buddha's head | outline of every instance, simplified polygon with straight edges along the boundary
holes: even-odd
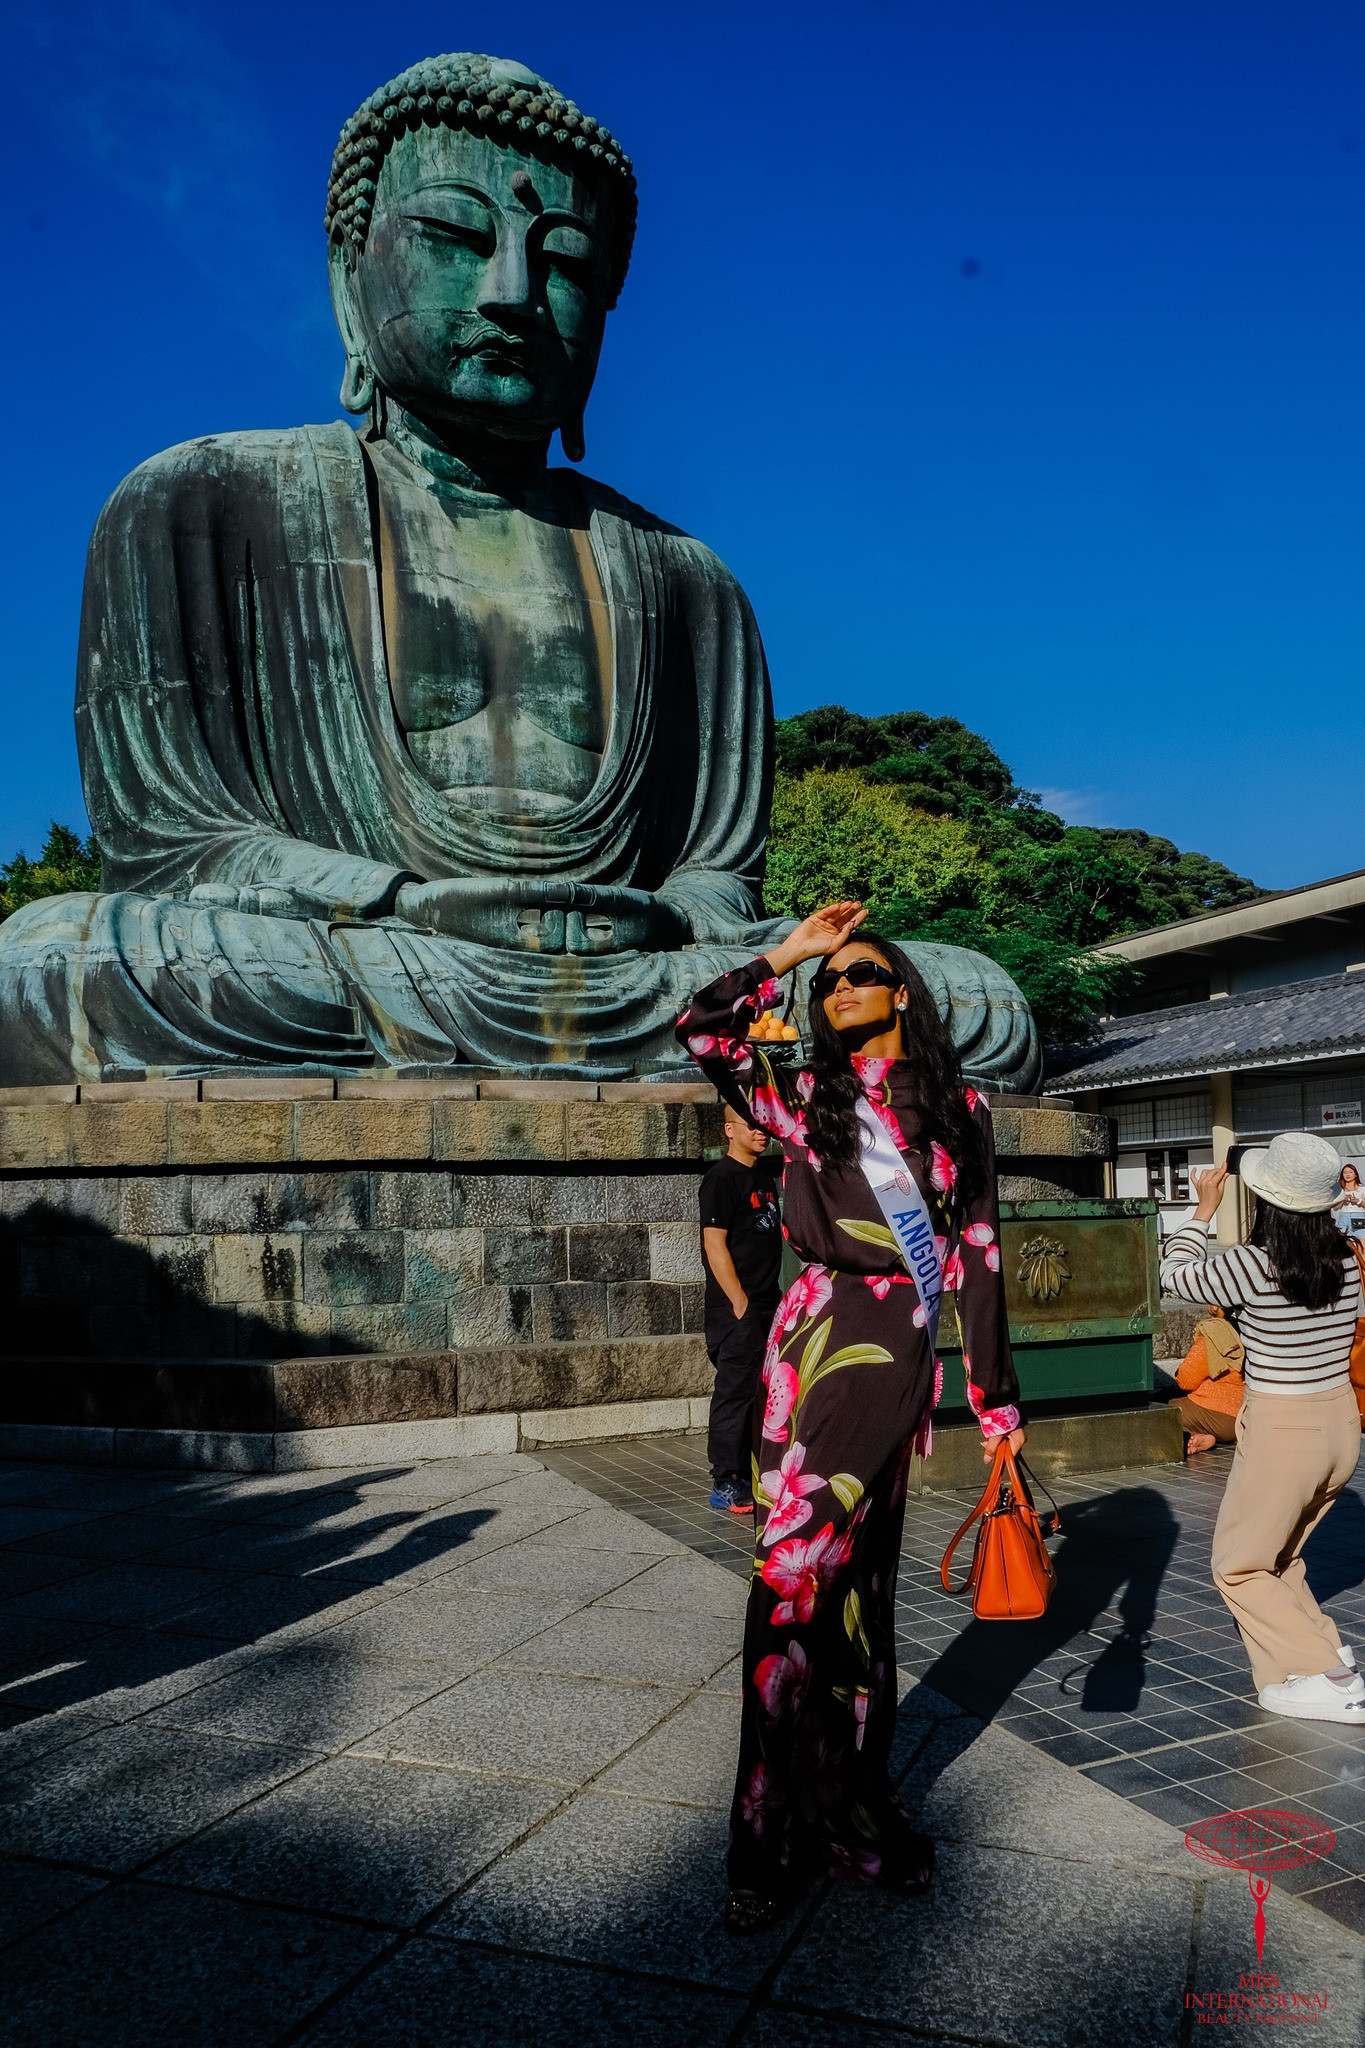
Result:
[[[607,313],[616,302],[630,258],[636,211],[634,174],[615,140],[544,80],[516,63],[470,54],[451,54],[418,64],[370,97],[344,128],[333,162],[327,210],[333,301],[348,356],[341,401],[352,411],[366,412],[381,393],[441,435],[473,432],[525,442],[546,441],[557,426],[570,457],[582,454],[582,414],[593,382]]]

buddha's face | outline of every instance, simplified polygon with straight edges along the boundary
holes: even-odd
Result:
[[[464,427],[518,439],[538,439],[582,413],[595,373],[607,311],[611,199],[591,191],[573,175],[457,129],[423,127],[400,138],[382,161],[368,241],[358,255],[335,246],[331,257],[334,301],[348,348],[366,357],[382,390],[434,427]]]

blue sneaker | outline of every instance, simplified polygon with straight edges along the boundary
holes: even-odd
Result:
[[[749,1514],[753,1512],[754,1504],[750,1490],[736,1475],[717,1480],[709,1497],[709,1506],[717,1511],[735,1514]]]

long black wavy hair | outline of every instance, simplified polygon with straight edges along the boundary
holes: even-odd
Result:
[[[1355,1256],[1329,1211],[1302,1213],[1288,1211],[1259,1196],[1255,1200],[1255,1215],[1247,1242],[1265,1252],[1281,1292],[1294,1304],[1310,1311],[1335,1306],[1345,1286],[1345,1263]]]
[[[903,1054],[907,1060],[914,1102],[922,1120],[924,1145],[934,1139],[944,1146],[958,1170],[958,1192],[965,1203],[984,1191],[987,1179],[986,1147],[979,1128],[964,1099],[960,1058],[928,987],[906,954],[896,944],[863,927],[849,940],[873,949],[895,973],[907,992],[907,1009],[898,1016]],[[809,1067],[816,1083],[807,1119],[811,1148],[824,1165],[854,1164],[860,1152],[856,1106],[861,1088],[845,1041],[826,1016],[823,1001],[812,996],[809,1006],[809,1036],[812,1049]],[[830,955],[818,962],[816,973],[829,965]]]

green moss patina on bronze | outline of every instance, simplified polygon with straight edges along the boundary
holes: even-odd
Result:
[[[588,478],[546,462],[553,433],[577,461],[606,318],[625,277],[635,225],[635,180],[619,143],[536,74],[501,60],[458,54],[419,65],[370,98],[342,131],[327,199],[333,301],[347,356],[341,399],[364,423],[206,437],[152,458],[124,482],[103,511],[90,549],[79,661],[77,728],[88,809],[104,857],[103,890],[32,903],[0,927],[0,1079],[11,1084],[248,1066],[325,1071],[479,1063],[533,1072],[644,1073],[677,1060],[672,1023],[694,988],[774,941],[761,893],[771,779],[772,717],[764,653],[745,594],[707,548]],[[1038,1067],[1032,1020],[1008,977],[978,956],[932,946],[921,954],[974,1077],[996,1087],[1030,1088]]]

